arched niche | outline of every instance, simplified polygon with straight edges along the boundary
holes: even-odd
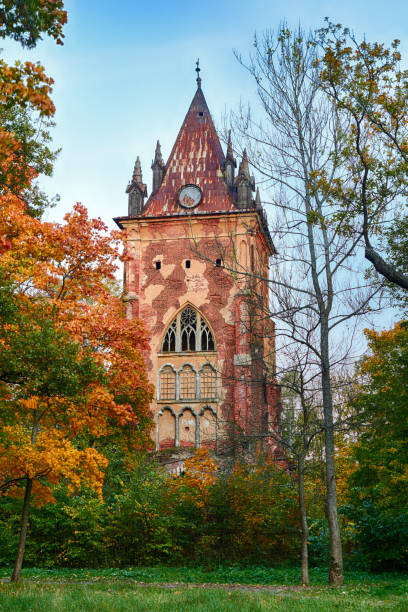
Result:
[[[205,406],[200,412],[200,445],[209,448],[217,448],[217,415],[215,410],[209,406]]]
[[[177,439],[176,432],[176,427],[177,419],[172,407],[166,406],[158,413],[157,432],[157,449],[168,448],[172,448],[176,446]]]
[[[240,244],[239,257],[239,262],[242,268],[246,271],[248,270],[248,248],[247,244],[245,240],[241,240]]]
[[[185,407],[181,412],[178,417],[179,441],[180,446],[188,447],[192,447],[197,446],[197,418],[194,412],[190,407]]]

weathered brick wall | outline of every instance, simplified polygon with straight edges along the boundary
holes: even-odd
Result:
[[[276,421],[277,400],[276,392],[262,382],[264,349],[270,352],[273,340],[262,340],[266,330],[264,313],[256,323],[257,351],[255,356],[248,313],[251,308],[251,290],[267,302],[267,284],[259,279],[250,279],[244,274],[255,264],[255,275],[266,278],[268,274],[268,253],[254,213],[243,213],[239,215],[220,215],[216,216],[149,219],[135,219],[124,222],[127,234],[126,290],[128,299],[128,315],[143,320],[151,334],[150,351],[147,358],[150,381],[157,386],[159,368],[170,362],[176,370],[187,362],[197,370],[205,363],[211,363],[218,372],[218,401],[153,401],[151,408],[154,419],[166,405],[170,405],[176,416],[189,406],[195,413],[186,410],[179,419],[179,446],[193,446],[197,442],[196,431],[200,430],[199,442],[210,445],[214,442],[215,422],[213,413],[207,411],[197,423],[193,417],[209,405],[217,412],[220,436],[225,435],[233,421],[243,433],[254,434],[261,429],[265,411],[270,422]],[[215,338],[216,350],[207,352],[161,353],[164,332],[178,312],[188,303],[195,307],[209,323]],[[160,417],[159,448],[175,446],[175,417],[169,410]],[[221,258],[225,267],[217,267],[214,262]],[[190,260],[190,267],[186,268],[186,260]],[[161,269],[155,268],[159,260]]]

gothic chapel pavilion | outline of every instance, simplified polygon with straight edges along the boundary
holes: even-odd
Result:
[[[124,283],[129,317],[142,319],[150,332],[150,353],[146,356],[150,380],[157,390],[150,409],[156,424],[156,448],[209,446],[218,449],[222,441],[234,436],[255,435],[273,426],[278,417],[278,397],[272,381],[275,357],[272,321],[264,315],[255,318],[253,303],[261,304],[263,314],[268,300],[267,284],[269,260],[274,250],[259,196],[253,197],[255,182],[249,171],[245,152],[237,175],[231,140],[224,155],[198,78],[197,89],[166,164],[163,160],[158,141],[152,166],[153,176],[152,193],[145,203],[147,189],[143,182],[140,162],[138,157],[128,189],[128,216],[115,218],[116,223],[125,232],[128,258],[125,264]]]

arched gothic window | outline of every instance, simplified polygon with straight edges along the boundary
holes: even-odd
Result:
[[[174,370],[169,366],[165,366],[160,373],[160,398],[166,400],[176,399],[176,374]]]
[[[200,372],[200,382],[201,398],[205,399],[216,398],[216,373],[214,369],[209,365],[204,365]]]
[[[190,306],[186,306],[176,317],[170,325],[164,337],[162,348],[162,352],[182,352],[211,351],[215,351],[215,344],[213,335],[206,321],[201,317],[200,313]]]

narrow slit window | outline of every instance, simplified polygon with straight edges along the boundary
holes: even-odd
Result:
[[[190,268],[191,266],[191,262],[190,260],[186,260],[185,265],[186,268]]]
[[[216,259],[216,267],[221,267],[221,259]]]
[[[156,270],[160,270],[161,268],[161,261],[157,261],[155,262]]]

